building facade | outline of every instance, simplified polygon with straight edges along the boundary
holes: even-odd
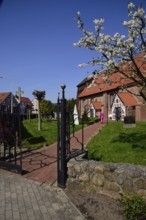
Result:
[[[0,112],[1,112],[13,113],[14,107],[15,109],[18,105],[18,103],[15,97],[12,93],[13,92],[1,92],[0,95]]]
[[[105,121],[112,120],[124,120],[124,116],[134,116],[137,121],[142,120],[146,121],[146,101],[140,96],[134,95],[138,93],[139,89],[138,85],[130,78],[124,78],[120,72],[116,72],[110,73],[107,80],[105,71],[103,71],[98,74],[94,72],[91,76],[87,77],[81,82],[77,86],[77,107],[80,118],[86,110],[88,117],[100,117],[100,113],[103,112],[105,116]],[[142,71],[146,74],[146,61],[142,67],[143,67]]]
[[[34,114],[38,114],[38,100],[36,98],[32,100],[33,107],[32,112]]]

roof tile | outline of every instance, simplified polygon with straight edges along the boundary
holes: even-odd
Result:
[[[127,92],[119,92],[118,95],[125,106],[130,106],[128,107],[132,106],[136,106],[139,105],[137,101],[133,96],[133,95]]]

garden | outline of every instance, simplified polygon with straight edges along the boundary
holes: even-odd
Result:
[[[31,119],[31,121],[27,120],[23,120],[21,123],[22,142],[22,146],[29,149],[35,149],[33,150],[40,148],[44,146],[48,146],[51,144],[52,144],[57,141],[57,122],[56,120],[42,119],[42,128],[39,132],[38,129],[38,120],[36,119]],[[82,125],[78,125],[74,127],[75,131],[81,129]],[[71,132],[73,128],[71,125]]]
[[[123,122],[109,122],[108,125],[103,128],[97,135],[93,137],[91,141],[88,143],[87,148],[88,159],[92,159],[98,161],[110,162],[123,163],[128,163],[140,165],[146,165],[146,136],[145,132],[146,122],[137,122],[135,127],[123,128]],[[31,121],[27,120],[23,120],[21,124],[22,136],[22,145],[28,148],[35,149],[43,147],[44,145],[47,146],[57,141],[57,121],[53,120],[43,119],[42,122],[42,130],[38,132],[37,123],[37,119],[32,119]],[[75,130],[80,130],[82,125],[76,125]]]

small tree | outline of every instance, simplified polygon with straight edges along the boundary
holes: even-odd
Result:
[[[68,99],[67,102],[70,108],[70,113],[73,114],[75,103],[76,105],[76,99],[72,98],[70,99]]]
[[[79,29],[82,31],[83,37],[77,42],[79,43],[74,43],[74,46],[83,47],[92,51],[97,51],[97,57],[86,63],[78,65],[81,67],[83,67],[90,64],[94,66],[99,65],[105,70],[106,76],[106,81],[109,83],[109,75],[112,73],[119,72],[122,78],[126,80],[127,78],[137,85],[140,91],[134,95],[142,96],[146,102],[146,74],[143,65],[146,60],[146,15],[144,10],[142,6],[136,7],[131,1],[128,5],[128,14],[129,20],[122,23],[127,28],[128,32],[127,36],[116,33],[112,36],[108,34],[103,33],[104,26],[103,28],[104,18],[98,19],[94,19],[93,24],[94,22],[95,31],[93,32],[87,30],[82,20],[79,11],[77,14],[77,21]],[[136,62],[135,56],[141,53],[141,58],[140,62]],[[128,88],[124,88],[128,90]]]
[[[32,105],[28,103],[27,102],[25,109],[25,110],[27,117],[28,120],[31,121],[31,115]]]
[[[45,96],[46,92],[45,91],[41,91],[35,90],[33,92],[34,97],[38,100],[38,130],[40,131],[42,127],[41,124],[41,119],[40,104],[41,100],[43,100]]]
[[[52,111],[52,105],[51,101],[47,100],[41,100],[40,105],[40,109],[41,113],[43,116],[47,116],[51,115]]]

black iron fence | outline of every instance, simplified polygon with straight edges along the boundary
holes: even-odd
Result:
[[[15,108],[17,109],[14,109],[13,113],[11,113],[4,111],[1,110],[0,113],[0,168],[2,168],[16,172],[21,173],[22,171],[22,166],[21,147],[21,138],[20,125],[20,121],[19,108]]]
[[[57,156],[57,160],[58,180],[58,186],[64,188],[66,184],[67,174],[67,161],[72,158],[84,153],[85,152],[84,145],[84,125],[83,121],[81,121],[82,129],[81,127],[82,136],[80,140],[78,138],[75,134],[75,122],[76,118],[74,116],[70,111],[70,109],[66,99],[65,98],[65,85],[63,85],[61,86],[62,90],[62,96],[61,100],[58,96],[58,141]],[[76,149],[72,148],[71,143],[72,139],[76,139],[76,141],[78,144],[78,148]]]

